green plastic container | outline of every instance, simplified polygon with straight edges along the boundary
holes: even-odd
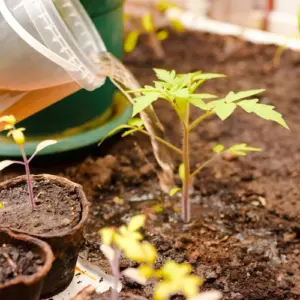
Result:
[[[115,97],[116,89],[108,79],[106,84],[92,92],[82,90],[55,104],[49,107],[20,123],[21,126],[26,128],[26,134],[28,142],[25,148],[27,153],[31,154],[34,150],[38,142],[45,139],[54,138],[58,139],[58,144],[53,146],[42,152],[42,154],[54,153],[76,149],[96,143],[110,131],[119,125],[127,122],[131,115],[131,106],[127,104],[119,97]],[[123,13],[122,0],[80,0],[87,11],[99,32],[109,52],[113,53],[116,57],[121,58],[123,50]],[[18,148],[8,140],[1,139],[0,155],[19,156]]]

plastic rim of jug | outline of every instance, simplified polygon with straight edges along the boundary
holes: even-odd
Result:
[[[94,25],[79,0],[18,0],[14,1],[2,0],[0,3],[0,11],[6,21],[23,40],[45,57],[64,68],[75,81],[81,86],[87,90],[92,91],[104,84],[105,78],[96,77],[99,71],[92,63],[89,55],[92,53],[106,51],[106,48]],[[23,9],[43,40],[44,44],[39,41],[27,31],[22,26],[14,16],[13,11]]]

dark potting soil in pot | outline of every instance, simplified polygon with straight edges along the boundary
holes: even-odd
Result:
[[[21,275],[28,276],[35,274],[38,270],[44,263],[44,261],[40,255],[40,254],[34,252],[27,248],[23,245],[18,245],[4,244],[0,246],[0,284],[6,284],[10,281]]]
[[[33,189],[35,197],[36,208],[32,211],[30,203],[26,184],[21,184],[9,189],[0,190],[0,201],[5,205],[5,211],[0,213],[0,224],[10,226],[11,228],[38,235],[49,234],[53,235],[58,234],[63,234],[73,228],[79,223],[81,216],[81,206],[76,191],[69,188],[60,186],[50,181],[45,180],[43,181],[33,181]]]
[[[173,34],[163,43],[168,57],[163,61],[157,61],[148,47],[140,45],[127,59],[128,65],[142,84],[150,84],[154,78],[152,67],[175,69],[179,72],[203,71],[225,73],[229,78],[209,81],[203,86],[202,91],[223,95],[230,90],[237,91],[264,87],[266,91],[260,98],[265,103],[272,103],[284,116],[292,130],[286,130],[274,123],[262,120],[255,116],[238,111],[223,123],[214,117],[191,132],[192,168],[210,157],[212,146],[220,142],[228,146],[242,141],[265,150],[234,161],[221,160],[205,169],[195,180],[195,191],[193,197],[193,223],[183,226],[177,213],[172,209],[179,206],[179,199],[172,200],[161,194],[156,174],[157,169],[148,138],[142,135],[125,138],[116,137],[105,142],[101,148],[95,147],[95,151],[83,154],[77,161],[55,163],[52,172],[82,184],[91,204],[90,214],[85,235],[86,241],[83,255],[109,272],[108,264],[99,250],[100,239],[97,231],[102,227],[122,224],[138,213],[148,213],[148,219],[145,237],[157,246],[159,254],[157,265],[168,259],[174,259],[178,262],[190,261],[195,272],[205,278],[204,289],[216,289],[222,292],[225,300],[291,300],[300,299],[300,187],[300,141],[299,137],[300,115],[300,53],[288,50],[283,53],[280,66],[272,69],[270,64],[277,50],[276,46],[257,45],[232,38],[202,33],[187,32],[181,35]],[[156,105],[157,112],[166,128],[168,137],[178,146],[181,138],[176,118],[166,103],[161,102]],[[127,280],[123,282],[125,291],[151,298],[153,291],[153,285],[144,287]],[[10,170],[0,176],[2,180],[21,174],[23,169]],[[51,172],[44,162],[36,168],[35,173]],[[164,213],[155,213],[158,204],[164,207]],[[121,267],[126,268],[131,263],[123,259]],[[148,198],[153,201],[135,202],[129,201]],[[192,110],[193,119],[200,114],[198,110]]]

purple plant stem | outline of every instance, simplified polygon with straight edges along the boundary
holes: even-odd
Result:
[[[28,192],[32,209],[33,211],[35,207],[34,195],[33,192],[33,188],[30,171],[29,163],[25,152],[24,149],[23,145],[19,145],[22,156],[23,157],[26,174],[27,180]]]
[[[111,267],[113,276],[115,277],[114,286],[112,290],[111,299],[112,300],[117,300],[119,297],[119,293],[117,289],[119,280],[121,278],[120,265],[121,251],[119,250],[115,250],[115,252],[114,259],[111,261],[110,262]]]

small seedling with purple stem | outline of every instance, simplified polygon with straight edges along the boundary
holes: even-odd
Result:
[[[7,136],[11,136],[16,144],[17,144],[20,150],[23,160],[24,161],[19,161],[5,160],[0,162],[0,171],[13,164],[17,164],[22,165],[25,167],[27,181],[28,191],[31,207],[33,211],[35,207],[35,203],[33,190],[33,186],[31,178],[30,167],[30,163],[33,159],[40,151],[49,146],[53,145],[58,142],[54,140],[47,140],[43,141],[37,146],[35,151],[29,159],[28,159],[24,149],[25,140],[25,136],[24,134],[25,128],[15,128],[16,121],[17,123],[16,118],[12,115],[5,116],[0,117],[0,123],[5,123],[4,130],[8,130]]]

